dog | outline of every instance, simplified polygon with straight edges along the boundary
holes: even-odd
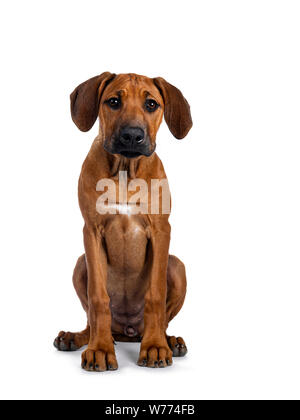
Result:
[[[169,129],[175,138],[182,139],[187,135],[192,126],[190,107],[180,90],[162,78],[150,78],[134,74],[115,74],[105,72],[82,83],[71,94],[71,116],[77,127],[85,132],[91,129],[98,117],[100,122],[99,134],[93,143],[86,159],[83,164],[78,187],[79,204],[85,222],[83,230],[85,254],[78,259],[73,276],[73,284],[87,316],[87,328],[79,333],[60,332],[53,345],[60,351],[75,351],[88,344],[87,348],[82,354],[82,368],[88,371],[112,371],[118,368],[114,346],[116,341],[141,342],[137,365],[144,367],[166,367],[172,365],[172,357],[183,356],[188,352],[182,337],[168,336],[166,332],[169,322],[178,314],[184,302],[186,293],[186,277],[184,264],[176,257],[169,254],[170,233],[169,212],[163,212],[161,203],[158,212],[139,213],[133,210],[130,200],[134,192],[129,190],[127,200],[121,201],[117,193],[113,211],[103,214],[97,207],[99,200],[107,191],[101,191],[97,186],[99,181],[107,179],[114,183],[117,191],[120,186],[120,175],[126,175],[125,184],[132,180],[140,180],[150,188],[139,201],[149,198],[152,206],[150,190],[152,180],[167,180],[162,163],[155,152],[157,132],[164,116]],[[121,203],[126,211],[120,211]],[[158,197],[162,199],[161,188]]]

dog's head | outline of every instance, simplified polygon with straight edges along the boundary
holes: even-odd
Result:
[[[189,104],[178,89],[161,78],[150,78],[133,74],[123,74],[117,75],[105,72],[80,84],[71,95],[71,114],[74,122],[81,131],[88,131],[93,126],[98,116],[100,120],[100,127],[104,141],[104,149],[113,154],[119,154],[132,159],[141,155],[149,156],[154,152],[156,145],[156,134],[161,123],[163,116],[172,134],[178,139],[185,137],[192,126],[192,122]]]

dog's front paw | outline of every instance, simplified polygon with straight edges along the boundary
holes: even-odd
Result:
[[[172,352],[170,349],[166,340],[161,340],[161,342],[154,341],[153,343],[149,342],[144,344],[142,341],[140,353],[138,361],[138,365],[144,367],[159,368],[163,368],[172,365]]]
[[[105,351],[101,349],[95,350],[89,348],[82,353],[82,368],[87,371],[91,371],[102,372],[107,370],[112,371],[118,369],[118,365],[115,354],[114,350],[112,351]]]

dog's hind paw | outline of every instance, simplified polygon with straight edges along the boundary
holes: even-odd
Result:
[[[183,338],[179,337],[176,338],[175,336],[168,336],[167,339],[169,346],[173,353],[173,357],[182,357],[186,355],[188,350],[184,341]]]
[[[88,339],[89,339],[87,330],[84,331],[80,333],[63,332],[65,331],[60,332],[58,336],[54,341],[54,347],[58,350],[67,352],[76,351],[88,343]]]

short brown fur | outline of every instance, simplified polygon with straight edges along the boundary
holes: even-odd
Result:
[[[186,292],[186,281],[184,264],[177,258],[169,254],[170,230],[168,214],[102,215],[96,211],[96,202],[100,193],[96,191],[97,182],[104,178],[112,179],[118,186],[120,170],[128,172],[128,179],[141,178],[147,182],[150,191],[151,179],[165,179],[166,175],[162,164],[155,151],[156,134],[164,116],[172,134],[177,138],[183,138],[192,126],[189,105],[179,90],[161,78],[152,79],[134,74],[116,75],[106,72],[79,85],[71,95],[71,112],[73,121],[83,131],[90,130],[99,115],[100,130],[82,167],[78,190],[80,207],[85,223],[83,231],[85,252],[79,259],[74,270],[73,283],[83,307],[87,314],[88,324],[86,330],[79,333],[60,332],[54,343],[57,349],[67,351],[77,350],[88,343],[88,348],[82,353],[82,367],[89,371],[115,370],[118,366],[114,348],[114,341],[142,341],[138,361],[139,366],[164,367],[172,364],[172,356],[184,356],[187,351],[183,338],[166,335],[168,324],[182,308]],[[121,126],[128,123],[142,126],[149,137],[149,156],[128,158],[112,153],[114,136]],[[118,94],[122,99],[122,109],[114,110],[107,106],[107,100]],[[154,113],[145,112],[144,103],[147,96],[157,101],[159,107]]]

